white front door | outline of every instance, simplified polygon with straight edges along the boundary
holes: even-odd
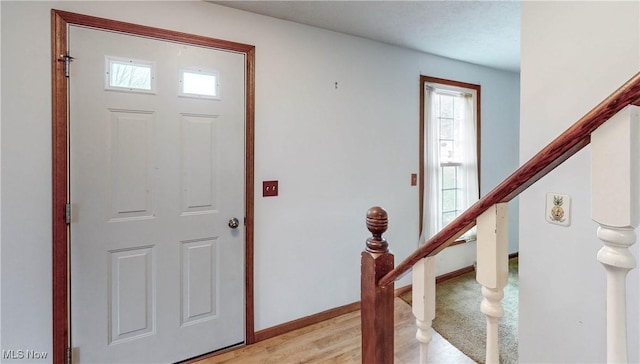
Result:
[[[70,199],[72,206],[70,253],[71,281],[71,340],[77,363],[153,363],[178,361],[244,342],[244,207],[245,57],[241,54],[80,27],[71,26],[69,30],[69,50],[74,59],[70,73]],[[234,229],[228,225],[234,217],[240,222]]]

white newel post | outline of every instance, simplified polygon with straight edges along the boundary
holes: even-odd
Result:
[[[499,363],[498,323],[504,312],[501,301],[504,296],[503,288],[508,284],[508,244],[507,203],[499,203],[491,207],[477,218],[477,266],[476,279],[482,286],[482,293],[484,298],[481,304],[481,312],[486,315],[487,325],[486,364]]]
[[[604,266],[607,277],[606,303],[607,335],[607,363],[627,363],[626,290],[626,274],[637,265],[628,248],[636,242],[634,229],[638,226],[639,189],[640,137],[639,133],[640,107],[628,106],[613,117],[594,132],[591,136],[592,219],[600,225],[597,230],[597,237],[605,243],[597,254],[597,258]]]
[[[420,364],[427,364],[428,346],[432,339],[431,328],[432,322],[435,317],[435,306],[436,302],[435,297],[435,262],[434,257],[428,257],[421,260],[413,266],[412,280],[412,310],[416,320],[417,329],[416,338],[420,344]]]

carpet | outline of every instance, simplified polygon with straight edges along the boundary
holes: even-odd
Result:
[[[475,271],[437,284],[436,289],[436,316],[432,325],[434,329],[448,341],[476,362],[483,364],[485,360],[486,334],[486,316],[480,312],[480,304],[482,300],[481,287],[475,279]],[[519,288],[518,275],[518,257],[509,260],[509,281],[504,290],[504,297],[501,301],[505,314],[499,323],[500,364],[518,363],[518,292]],[[399,296],[411,305],[411,291]]]

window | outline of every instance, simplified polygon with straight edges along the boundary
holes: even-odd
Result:
[[[480,86],[454,81],[421,76],[421,151],[420,155],[421,167],[420,173],[422,182],[420,190],[421,219],[423,223],[422,229],[425,240],[434,235],[479,199],[479,141],[480,119],[479,114]],[[461,240],[472,239],[475,234],[474,229],[461,238]]]
[[[106,57],[106,67],[105,88],[109,90],[150,93],[155,93],[155,65],[153,62],[114,57]]]
[[[190,97],[212,99],[219,99],[219,89],[218,80],[219,76],[217,72],[213,71],[208,72],[200,70],[180,69],[180,86],[179,95],[185,97]]]

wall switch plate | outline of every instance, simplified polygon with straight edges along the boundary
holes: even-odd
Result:
[[[263,197],[267,197],[278,196],[278,181],[276,180],[274,181],[263,181]]]
[[[548,223],[564,226],[570,226],[571,206],[571,198],[569,195],[557,193],[547,193],[546,198],[546,205],[545,218]]]

